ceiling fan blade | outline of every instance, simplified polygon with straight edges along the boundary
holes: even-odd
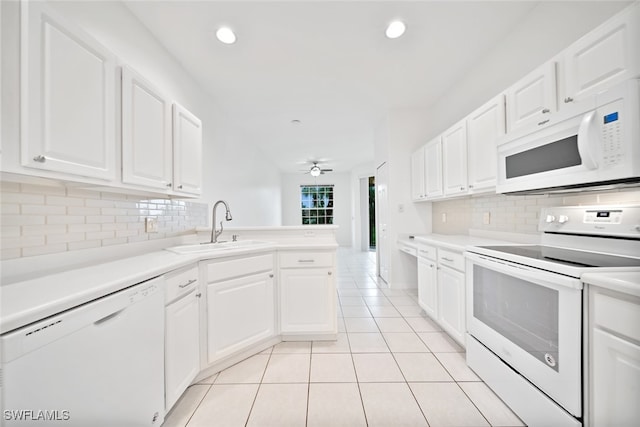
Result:
[[[321,169],[321,172],[331,172],[334,170],[332,169]]]

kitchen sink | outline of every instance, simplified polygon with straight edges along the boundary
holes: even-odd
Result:
[[[178,246],[166,248],[166,250],[179,254],[186,254],[210,252],[229,251],[237,249],[251,249],[271,246],[272,243],[263,241],[253,240],[243,240],[241,241],[228,241],[213,243],[204,243]]]

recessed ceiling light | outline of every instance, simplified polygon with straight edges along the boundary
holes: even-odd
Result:
[[[291,119],[291,124],[296,125],[300,125],[301,123],[302,122],[298,119],[293,119],[292,121]]]
[[[390,23],[387,28],[385,32],[386,36],[391,39],[398,38],[403,35],[406,29],[406,25],[400,20],[395,20]]]
[[[236,36],[234,32],[228,27],[222,27],[217,30],[216,35],[217,39],[221,42],[227,44],[231,44],[235,43],[236,39]]]

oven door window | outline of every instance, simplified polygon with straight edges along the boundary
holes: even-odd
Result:
[[[508,179],[567,168],[569,167],[581,165],[582,161],[578,149],[578,139],[577,134],[573,136],[511,155],[505,158],[506,177]]]
[[[473,317],[477,319],[557,372],[559,369],[559,292],[521,279],[488,269],[478,265],[473,266]]]

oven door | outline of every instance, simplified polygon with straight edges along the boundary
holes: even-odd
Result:
[[[469,333],[511,367],[577,418],[582,415],[581,389],[582,283],[577,279],[473,253],[467,252],[467,316]]]

